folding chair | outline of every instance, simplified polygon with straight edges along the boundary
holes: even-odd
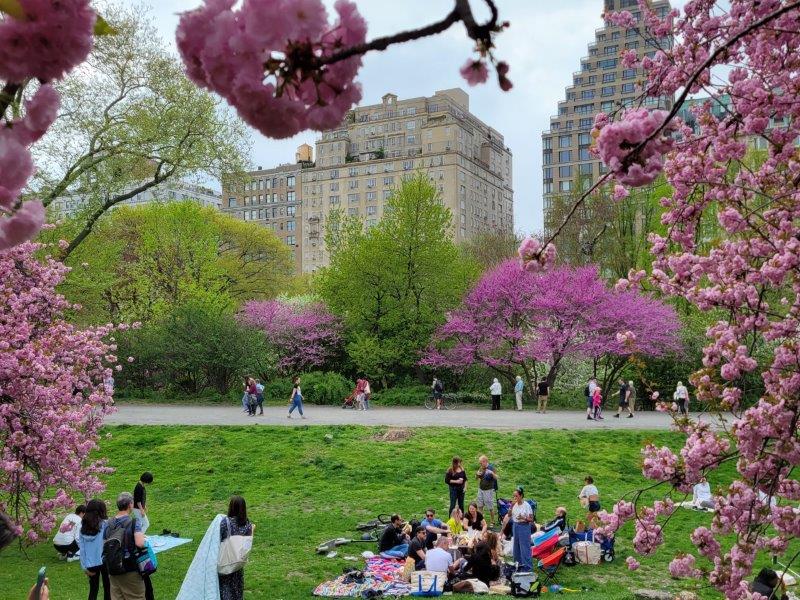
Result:
[[[532,557],[540,559],[544,558],[552,554],[554,549],[558,543],[559,539],[559,535],[557,534],[548,538],[532,548]]]
[[[538,561],[537,567],[542,575],[542,585],[547,586],[554,584],[558,584],[557,573],[564,559],[566,552],[566,548],[562,547],[556,550],[544,558]]]

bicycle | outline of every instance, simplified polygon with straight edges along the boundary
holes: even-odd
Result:
[[[444,410],[452,410],[456,408],[458,404],[457,398],[450,394],[443,394],[441,404],[441,408]],[[425,409],[432,410],[437,407],[437,402],[432,393],[426,399],[424,403]]]

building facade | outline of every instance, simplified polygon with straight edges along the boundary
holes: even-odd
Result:
[[[301,171],[302,223],[302,239],[298,238],[302,272],[312,272],[329,263],[329,256],[324,246],[325,223],[332,210],[339,210],[362,219],[366,227],[374,226],[383,216],[386,201],[403,178],[420,171],[426,173],[436,187],[443,203],[453,214],[452,235],[457,242],[477,233],[494,230],[513,232],[512,155],[501,134],[469,113],[469,96],[462,89],[436,91],[433,96],[399,100],[395,94],[385,94],[379,104],[358,107],[349,111],[340,127],[323,133],[316,143],[316,166]]]
[[[192,200],[203,206],[209,206],[218,210],[222,208],[222,198],[219,193],[205,187],[181,181],[166,181],[117,204],[112,209],[121,206],[139,206],[155,202],[169,202],[185,200]],[[54,219],[65,218],[73,215],[86,205],[87,200],[82,194],[67,194],[53,200],[49,207],[50,213]]]
[[[627,30],[607,22],[603,27],[595,31],[595,41],[588,46],[588,55],[580,60],[580,71],[573,73],[572,84],[565,90],[565,99],[558,104],[558,114],[551,117],[549,129],[542,133],[543,163],[543,200],[545,229],[548,229],[548,213],[554,198],[588,189],[606,170],[600,161],[590,153],[591,133],[595,116],[601,112],[612,114],[623,108],[642,106],[649,108],[671,109],[673,99],[664,97],[642,98],[642,86],[646,78],[641,68],[624,68],[620,55],[629,50],[635,50],[640,58],[654,55],[658,49],[671,47],[672,39],[651,37],[641,28]],[[637,0],[604,0],[605,12],[629,10],[636,19],[642,21]],[[662,17],[671,9],[668,0],[653,0],[650,5]]]
[[[306,143],[298,148],[295,158],[296,162],[267,169],[259,168],[248,173],[244,177],[235,179],[225,178],[222,183],[223,195],[223,212],[244,220],[255,222],[271,230],[291,248],[296,274],[301,271],[302,244],[301,227],[301,171],[313,165],[313,149]]]

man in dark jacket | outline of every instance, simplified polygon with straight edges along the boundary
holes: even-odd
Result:
[[[751,587],[751,591],[766,597],[770,600],[788,600],[788,596],[785,591],[783,584],[777,573],[773,570],[768,568],[763,568],[755,579]]]
[[[403,533],[403,521],[399,514],[392,515],[390,524],[386,527],[379,541],[379,552],[403,553],[403,557],[408,554],[409,536]]]

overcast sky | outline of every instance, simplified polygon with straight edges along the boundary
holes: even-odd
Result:
[[[363,104],[376,104],[384,93],[391,92],[402,98],[430,96],[435,90],[461,86],[470,94],[470,109],[473,114],[502,133],[513,154],[513,179],[516,229],[521,232],[537,231],[542,225],[541,132],[548,127],[549,121],[587,50],[596,28],[601,27],[602,0],[496,0],[502,20],[509,20],[512,26],[497,38],[497,57],[509,61],[513,90],[504,94],[492,79],[482,86],[470,88],[457,72],[471,54],[472,45],[459,24],[438,37],[392,47],[385,52],[367,54],[358,78],[363,88]],[[357,6],[368,22],[368,39],[439,20],[452,8],[453,0],[357,0]],[[293,161],[295,148],[303,141],[313,145],[318,133],[308,131],[288,140],[272,140],[254,132],[252,164],[266,166]],[[201,0],[145,0],[165,41],[174,48],[174,34],[179,12],[199,6]],[[481,7],[481,0],[472,0],[476,11]]]

